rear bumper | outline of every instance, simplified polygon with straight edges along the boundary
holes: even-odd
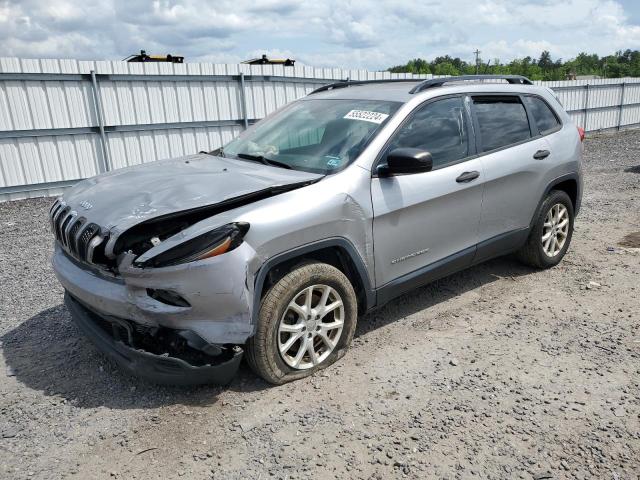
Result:
[[[134,375],[150,381],[154,383],[176,385],[217,384],[228,384],[237,372],[242,356],[242,350],[238,347],[219,357],[212,357],[212,364],[200,365],[193,365],[180,358],[164,355],[158,355],[139,349],[135,349],[116,339],[98,324],[107,320],[86,307],[68,293],[65,293],[65,302],[72,315],[73,320],[88,338],[104,353],[125,370]]]

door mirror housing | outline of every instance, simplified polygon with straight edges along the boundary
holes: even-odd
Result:
[[[427,151],[421,149],[411,148],[398,148],[393,150],[387,155],[386,164],[382,164],[377,167],[377,172],[379,176],[389,176],[399,174],[406,174],[421,173],[431,171],[433,166],[433,162],[431,154]]]

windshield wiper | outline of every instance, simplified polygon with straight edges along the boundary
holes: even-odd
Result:
[[[288,169],[293,169],[289,164],[275,160],[267,158],[261,155],[256,155],[245,153],[238,153],[235,155],[239,158],[250,160],[257,161],[266,165],[278,167]]]

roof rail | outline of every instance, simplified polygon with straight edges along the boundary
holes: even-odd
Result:
[[[498,79],[505,80],[510,84],[529,85],[533,85],[533,82],[524,76],[516,75],[465,75],[461,76],[456,76],[436,78],[427,80],[421,82],[410,90],[409,93],[414,94],[430,88],[443,86],[446,83],[462,81],[483,80],[491,80]]]
[[[372,80],[352,81],[348,79],[322,86],[312,91],[308,95],[330,90],[358,85],[406,82],[420,82],[409,91],[410,95],[430,88],[439,87],[450,82],[478,80],[492,80],[497,79],[506,80],[509,84],[533,85],[533,82],[524,76],[516,75],[464,75],[462,76],[455,76],[434,78],[421,81],[418,79],[384,79]]]
[[[420,80],[416,79],[384,79],[372,80],[352,81],[347,79],[335,83],[324,85],[314,90],[307,95],[310,95],[329,90],[340,88],[344,88],[357,85],[375,84],[382,83],[412,82],[416,82]]]

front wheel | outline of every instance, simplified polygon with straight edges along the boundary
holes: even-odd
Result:
[[[554,190],[545,198],[529,236],[526,244],[518,253],[520,260],[526,264],[538,268],[549,268],[558,264],[567,252],[571,241],[574,224],[574,211],[572,202],[568,195],[563,191]]]
[[[357,320],[357,299],[353,287],[345,275],[335,267],[322,263],[310,263],[298,267],[273,285],[262,300],[256,333],[248,342],[246,356],[249,364],[256,373],[270,383],[281,384],[307,376],[333,363],[344,355],[352,340]]]

